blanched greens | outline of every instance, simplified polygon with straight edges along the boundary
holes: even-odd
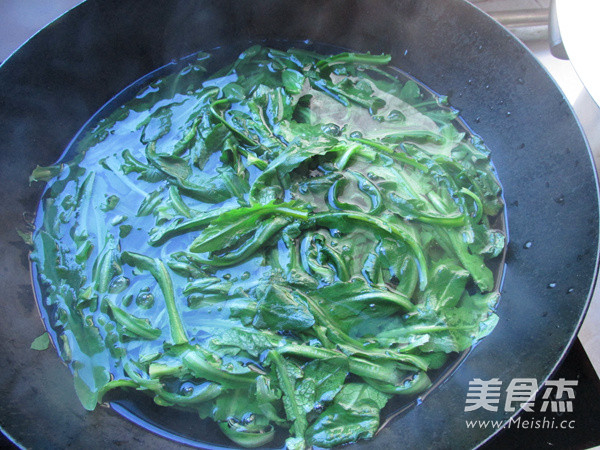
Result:
[[[497,321],[495,279],[486,261],[502,253],[505,236],[490,223],[502,210],[500,189],[482,141],[462,130],[444,97],[434,97],[415,82],[387,69],[390,57],[347,53],[326,57],[303,50],[277,50],[252,46],[229,66],[210,76],[206,69],[210,56],[202,54],[180,71],[150,83],[133,98],[85,131],[79,138],[74,158],[51,167],[37,167],[31,179],[49,182],[40,207],[32,255],[44,296],[42,301],[62,356],[74,373],[76,390],[85,408],[92,410],[114,388],[144,390],[157,404],[196,410],[201,418],[209,418],[235,443],[249,448],[269,444],[277,427],[289,429],[288,448],[327,447],[373,437],[380,424],[380,411],[393,396],[414,396],[432,385],[427,372],[442,367],[450,355],[463,351],[492,331]]]

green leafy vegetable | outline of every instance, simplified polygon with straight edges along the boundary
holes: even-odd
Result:
[[[48,332],[44,332],[43,334],[34,339],[32,343],[30,348],[34,350],[42,351],[47,349],[49,347],[50,343],[50,339],[49,334]]]
[[[432,386],[431,373],[490,333],[497,322],[498,281],[489,262],[504,251],[505,235],[494,226],[503,207],[500,189],[485,146],[456,120],[458,113],[415,81],[386,69],[391,56],[351,53],[323,56],[302,49],[279,50],[253,46],[212,76],[206,69],[210,56],[203,53],[181,70],[152,82],[122,105],[83,131],[72,152],[73,160],[33,170],[31,181],[49,181],[31,240],[43,305],[56,334],[58,351],[73,372],[75,389],[84,407],[91,410],[113,389],[137,389],[152,397],[156,405],[192,410],[240,447],[264,447],[287,432],[286,448],[330,447],[372,438],[380,426],[383,407],[413,398]],[[50,337],[47,332],[32,343],[33,349],[47,349]]]
[[[314,445],[325,447],[330,447],[348,442],[352,442],[362,439],[372,438],[379,427],[379,410],[384,407],[388,400],[389,396],[365,384],[353,383],[348,383],[335,397],[332,405],[327,408],[316,420],[307,431],[308,440]]]

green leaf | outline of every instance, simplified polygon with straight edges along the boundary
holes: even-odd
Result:
[[[296,395],[299,404],[307,414],[316,408],[321,408],[326,404],[332,401],[344,384],[349,371],[348,361],[345,357],[309,361],[303,368],[303,377],[300,383],[296,387]]]
[[[495,327],[498,321],[498,317],[494,312],[499,297],[498,293],[479,294],[471,295],[465,293],[458,308],[446,310],[445,315],[449,330],[453,337],[460,351],[469,347],[490,333]]]
[[[288,437],[285,442],[285,446],[286,450],[305,450],[306,446],[305,440],[304,438],[296,437]]]
[[[331,70],[332,66],[339,64],[358,64],[381,65],[388,64],[391,60],[391,56],[386,54],[378,55],[372,55],[368,53],[353,53],[346,52],[321,59],[317,62],[316,67],[326,74],[328,70]]]
[[[112,210],[116,207],[120,200],[119,196],[114,195],[110,195],[112,196],[107,197],[105,202],[101,207],[101,209],[105,212],[111,211]]]
[[[381,410],[387,403],[390,397],[390,396],[380,392],[363,383],[347,383],[340,393],[335,398],[335,402],[347,410],[360,408],[365,405],[368,405]]]
[[[264,416],[261,408],[264,404],[255,397],[251,390],[247,389],[237,389],[228,391],[217,398],[212,411],[213,418],[220,423],[220,429],[225,435],[241,446],[253,448],[263,446],[272,440],[274,436],[274,430],[268,419]]]
[[[298,203],[294,202],[276,204],[272,203],[265,205],[254,205],[250,207],[244,207],[224,212],[216,219],[203,232],[190,246],[190,250],[194,252],[208,252],[234,246],[240,242],[241,237],[256,230],[260,225],[260,220],[266,216],[276,214],[291,217],[305,219],[308,217],[307,210],[298,208]]]
[[[334,400],[334,404],[328,407],[307,430],[307,439],[311,444],[328,448],[348,442],[354,442],[360,439],[369,439],[374,436],[379,426],[379,412],[387,402],[390,396],[379,391],[364,383],[349,383],[338,393]]]
[[[313,141],[311,146],[307,146],[296,144],[291,145],[268,165],[262,174],[257,177],[250,190],[250,198],[256,200],[261,190],[266,188],[274,183],[278,183],[277,179],[279,174],[290,174],[293,170],[314,157],[321,156],[331,153],[338,153],[343,151],[347,147],[334,145],[335,141],[330,141],[322,143]]]
[[[26,245],[33,247],[34,243],[33,242],[33,233],[31,232],[25,232],[18,229],[17,228],[16,232]]]
[[[274,331],[302,331],[310,328],[315,324],[315,320],[304,300],[292,291],[281,286],[273,285],[269,285],[264,291],[259,299],[257,306],[257,313],[254,319],[253,325],[258,328],[268,328]]]
[[[420,315],[408,317],[398,325],[380,333],[376,338],[381,339],[392,339],[399,344],[410,344],[416,336],[428,336],[428,340],[418,345],[424,352],[443,352],[447,353],[463,351],[490,333],[498,323],[498,317],[494,311],[499,295],[498,293],[470,295],[464,292],[461,299],[456,307],[447,306],[437,311],[426,309]]]
[[[473,243],[469,244],[469,249],[472,253],[481,255],[488,258],[494,258],[501,254],[504,249],[506,239],[504,235],[501,231],[491,229],[487,226],[480,224],[473,225],[474,238]]]
[[[182,183],[191,176],[192,170],[188,162],[184,159],[180,157],[170,155],[152,154],[147,150],[147,155],[149,162],[166,175],[175,179]]]
[[[110,377],[107,369],[102,366],[96,365],[87,370],[79,369],[74,372],[74,384],[77,395],[80,401],[86,410],[90,411],[94,410],[97,404],[100,393],[110,381]]]
[[[123,164],[120,166],[120,170],[126,175],[132,173],[139,173],[138,179],[141,180],[153,183],[164,179],[167,176],[151,165],[143,164],[133,156],[130,150],[126,149],[122,153]]]
[[[122,239],[128,236],[132,230],[133,229],[132,225],[120,225],[119,228],[119,237]]]
[[[409,246],[415,257],[419,265],[420,288],[424,289],[427,284],[427,267],[426,258],[418,239],[413,232],[402,223],[395,222],[366,214],[357,212],[333,212],[331,213],[317,213],[312,216],[317,223],[332,228],[339,228],[341,223],[348,222],[352,223],[372,229],[380,233],[385,233],[403,241]]]
[[[147,144],[158,140],[169,132],[172,124],[171,119],[173,112],[169,107],[165,105],[154,112],[137,126],[142,129],[142,135],[140,139],[142,143]]]
[[[123,326],[126,332],[125,334],[129,334],[133,336],[149,340],[154,340],[160,337],[162,334],[161,330],[156,328],[152,327],[148,319],[142,319],[135,316],[118,307],[111,302],[107,301],[109,307],[116,322]]]
[[[409,79],[404,85],[400,93],[400,99],[410,104],[416,103],[420,100],[421,96],[421,91],[419,85],[415,82]]]
[[[216,346],[235,347],[244,350],[254,357],[258,357],[266,350],[277,347],[281,343],[281,338],[274,334],[272,334],[265,330],[255,330],[251,328],[241,327],[231,328],[216,331],[211,339],[211,343]]]
[[[377,249],[377,255],[380,259],[382,267],[388,267],[390,274],[390,280],[384,280],[390,284],[393,276],[398,283],[395,288],[398,292],[404,294],[407,298],[412,298],[414,292],[419,278],[418,267],[414,257],[411,253],[409,247],[404,243],[387,238],[382,240]]]
[[[121,272],[121,269],[118,263],[117,256],[116,244],[112,235],[108,235],[105,245],[95,262],[92,273],[92,278],[94,282],[94,288],[100,293],[107,292],[111,281],[113,277]]]
[[[94,410],[98,402],[98,393],[93,391],[78,375],[74,375],[74,382],[75,390],[80,401],[82,405],[86,410],[90,411]]]
[[[231,100],[238,101],[242,101],[246,95],[245,90],[243,86],[237,83],[232,82],[224,86],[222,90],[224,96]]]
[[[154,213],[156,210],[157,206],[161,204],[164,200],[163,190],[164,189],[160,188],[146,195],[144,199],[140,204],[136,214],[136,216],[141,217],[147,216]]]
[[[186,220],[179,217],[168,224],[164,225],[153,230],[151,232],[149,244],[154,246],[162,244],[166,241],[174,237],[191,232],[197,231],[205,228],[212,223],[215,219],[219,217],[227,211],[231,210],[231,207],[224,207],[196,214],[193,218]]]
[[[173,405],[193,407],[211,401],[220,395],[223,390],[220,384],[214,383],[202,383],[199,385],[193,385],[191,394],[186,392],[185,395],[169,392],[163,389],[161,384],[155,380],[151,380],[156,382],[157,386],[155,389],[157,392],[157,397],[163,401],[169,403],[168,407]],[[144,384],[140,383],[143,386],[149,384],[150,380]]]
[[[494,279],[492,271],[485,265],[483,256],[471,253],[469,245],[464,236],[462,230],[446,230],[440,229],[436,231],[440,237],[445,240],[447,239],[464,268],[468,270],[476,283],[482,292],[488,292],[492,290],[494,285]]]
[[[415,309],[409,298],[390,288],[374,286],[370,286],[361,278],[354,278],[348,282],[337,282],[314,291],[309,294],[327,308],[328,313],[335,321],[341,329],[347,332],[353,328],[358,326],[367,319],[380,319],[388,317],[396,313],[404,313]]]
[[[329,448],[346,443],[355,442],[361,439],[371,439],[375,434],[379,426],[379,411],[375,408],[366,406],[358,409],[353,409],[347,410],[336,403],[325,410],[308,429],[306,436],[309,443],[316,446]]]
[[[244,388],[255,383],[257,374],[246,367],[241,367],[238,363],[239,372],[234,371],[235,367],[232,363],[226,364],[216,355],[199,346],[196,346],[185,352],[182,358],[183,363],[186,368],[197,377],[218,383],[226,387],[233,388]]]
[[[157,282],[162,291],[169,320],[171,335],[172,339],[175,344],[181,344],[188,343],[187,334],[178,310],[178,306],[175,298],[172,280],[168,271],[164,263],[158,259],[151,258],[147,256],[131,252],[123,252],[121,256],[122,261],[126,264],[137,267],[138,269],[150,272]]]
[[[296,385],[296,380],[302,376],[302,371],[290,361],[285,358],[275,350],[271,350],[268,355],[275,368],[280,387],[283,393],[283,402],[288,420],[293,421],[292,431],[297,438],[303,438],[308,425],[306,414],[298,400],[295,389]]]
[[[30,183],[38,181],[48,182],[55,177],[61,172],[63,168],[63,164],[58,164],[50,166],[41,166],[37,165],[33,171],[29,178]]]
[[[429,303],[436,310],[442,308],[455,306],[460,300],[465,290],[466,285],[469,279],[469,272],[451,260],[444,260],[439,262],[432,271],[432,277],[425,295]]]
[[[31,349],[41,351],[45,350],[49,347],[50,341],[49,333],[48,332],[44,332],[44,333],[36,338],[35,338],[30,347]]]
[[[258,430],[257,431],[248,429],[248,427],[242,426],[235,422],[229,422],[225,423],[220,423],[219,426],[222,432],[230,439],[234,442],[244,447],[249,448],[261,447],[273,440],[275,433],[275,429],[269,425],[264,429]]]
[[[218,203],[235,196],[241,197],[249,188],[247,182],[232,172],[231,168],[224,167],[215,175],[208,175],[202,172],[194,172],[186,159],[177,156],[160,154],[155,152],[155,143],[151,142],[146,148],[146,156],[149,162],[159,171],[174,181],[185,194],[207,203]],[[157,205],[154,196],[148,201],[152,200],[144,211],[150,211]]]
[[[290,94],[298,94],[302,91],[305,78],[305,76],[299,72],[295,70],[291,69],[287,69],[282,72],[282,81],[285,88]]]

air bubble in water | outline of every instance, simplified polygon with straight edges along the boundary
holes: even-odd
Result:
[[[179,389],[179,394],[184,396],[188,396],[192,394],[194,390],[195,385],[189,382],[186,382],[182,383]]]
[[[138,295],[135,300],[137,306],[143,309],[150,309],[154,304],[154,297],[152,293],[145,291],[141,291]]]

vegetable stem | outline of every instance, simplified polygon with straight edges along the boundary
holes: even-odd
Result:
[[[332,212],[330,213],[317,213],[312,215],[311,219],[318,223],[334,225],[337,220],[349,220],[361,223],[380,230],[400,239],[408,244],[414,254],[419,266],[420,289],[425,289],[427,282],[427,262],[423,250],[418,242],[411,236],[400,228],[381,219],[363,213],[353,212]]]
[[[428,168],[426,165],[422,164],[410,157],[403,153],[398,152],[383,144],[375,141],[363,138],[350,138],[351,140],[368,146],[387,154],[401,162],[405,163],[409,165],[422,171],[427,172]]]
[[[125,263],[150,272],[152,276],[156,279],[163,294],[168,315],[172,339],[175,344],[181,344],[188,343],[188,338],[176,305],[172,281],[167,269],[161,260],[148,257],[144,255],[126,251],[122,253],[122,259]]]

